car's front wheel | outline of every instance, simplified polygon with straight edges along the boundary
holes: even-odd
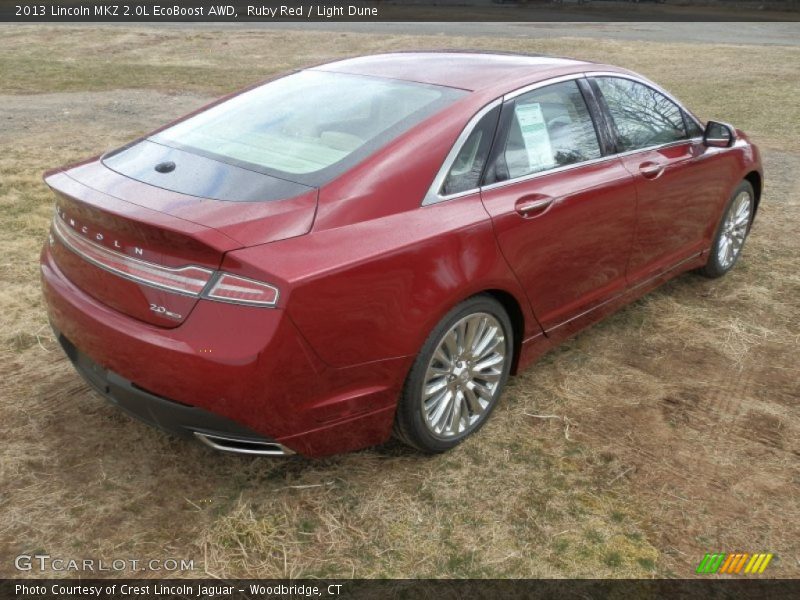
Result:
[[[700,269],[700,273],[710,278],[720,277],[732,269],[738,259],[751,226],[754,213],[754,193],[752,185],[744,180],[736,189],[728,202],[724,213],[715,235],[706,265]]]
[[[509,317],[501,304],[488,295],[478,295],[463,302],[451,310],[434,329],[425,342],[408,375],[397,409],[394,432],[400,440],[424,452],[433,453],[443,452],[455,446],[483,426],[495,406],[509,376],[513,355],[513,331]]]

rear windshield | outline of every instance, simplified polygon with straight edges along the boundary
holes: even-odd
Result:
[[[193,152],[228,163],[308,185],[320,185],[348,169],[391,140],[467,93],[456,89],[381,78],[309,70],[284,77],[244,93],[160,132],[151,138],[155,142]]]

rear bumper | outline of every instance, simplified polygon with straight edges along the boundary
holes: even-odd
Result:
[[[219,450],[241,453],[276,456],[294,454],[292,450],[233,421],[197,407],[185,405],[163,398],[144,390],[117,374],[102,367],[80,351],[64,336],[54,329],[57,339],[78,373],[99,393],[116,406],[131,416],[147,424],[169,433],[183,437],[194,437]]]
[[[42,256],[42,285],[49,318],[76,369],[94,387],[126,412],[152,425],[179,435],[210,435],[245,438],[311,456],[323,456],[378,444],[389,438],[398,394],[412,357],[396,359],[336,370],[320,362],[282,310],[247,307],[201,300],[184,323],[174,329],[165,329],[133,319],[94,300],[64,277],[45,246]]]

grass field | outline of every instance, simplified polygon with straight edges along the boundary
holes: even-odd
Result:
[[[64,558],[193,558],[196,570],[178,574],[229,577],[613,577],[690,576],[705,552],[773,552],[776,556],[764,576],[800,577],[800,274],[800,110],[800,48],[694,45],[559,38],[550,40],[391,36],[342,33],[115,27],[4,27],[0,36],[0,360],[0,577],[17,576],[12,557],[37,551]],[[397,49],[478,48],[553,54],[613,63],[637,70],[666,86],[704,118],[715,117],[746,129],[763,149],[767,183],[761,210],[739,266],[721,281],[684,275],[567,343],[513,380],[491,421],[478,436],[444,456],[421,457],[396,444],[319,461],[254,459],[215,454],[198,445],[173,439],[128,419],[92,393],[73,371],[49,331],[39,291],[37,258],[52,212],[52,197],[41,181],[42,170],[86,157],[124,142],[223,93],[289,69],[344,56]]]

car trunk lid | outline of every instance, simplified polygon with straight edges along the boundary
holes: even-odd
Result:
[[[309,231],[316,211],[317,190],[304,186],[302,193],[278,202],[229,202],[193,196],[143,182],[109,169],[99,161],[94,161],[46,176],[46,183],[56,192],[56,211],[50,238],[51,252],[64,275],[82,290],[102,303],[142,321],[162,327],[175,327],[184,321],[200,297],[200,293],[218,268],[225,253],[235,249],[300,235]]]

